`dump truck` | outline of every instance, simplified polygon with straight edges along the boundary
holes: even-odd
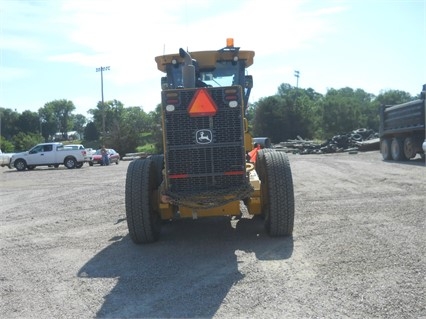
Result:
[[[380,146],[380,150],[383,160],[405,161],[414,158],[418,154],[423,157],[425,156],[425,147],[421,147],[426,145],[426,132],[425,127],[426,117],[426,104],[425,100],[426,90],[426,84],[424,84],[420,95],[420,99],[396,105],[382,105],[380,108],[380,124],[379,128]]]
[[[255,163],[248,162],[246,156],[253,146],[252,136],[249,131],[246,115],[250,93],[253,86],[253,77],[246,71],[253,63],[255,52],[242,50],[234,46],[233,39],[227,39],[226,47],[218,50],[189,52],[181,48],[178,53],[154,57],[159,71],[165,74],[161,79],[161,102],[163,153],[135,160],[129,163],[125,185],[125,204],[127,223],[130,237],[135,244],[151,243],[159,240],[163,224],[179,219],[218,218],[246,218],[263,223],[269,236],[291,236],[293,231],[295,208],[292,174],[289,160],[286,153],[268,149],[259,150]]]

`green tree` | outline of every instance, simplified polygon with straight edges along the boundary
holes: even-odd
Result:
[[[292,136],[291,128],[289,128],[290,118],[288,115],[289,111],[289,108],[284,99],[278,95],[270,96],[271,97],[261,98],[256,104],[256,112],[253,127],[253,136],[268,136],[273,143],[277,143]]]
[[[84,132],[87,121],[86,117],[80,114],[75,114],[77,115],[71,115],[72,126],[71,130],[77,131],[81,136],[84,136]]]
[[[76,109],[73,102],[63,99],[61,100],[56,100],[46,103],[43,108],[39,110],[39,113],[42,117],[43,122],[46,123],[46,128],[49,132],[49,135],[53,136],[56,132],[60,132],[66,137],[68,131],[72,130],[73,124],[71,113]],[[56,123],[56,129],[52,132],[53,127]],[[42,125],[43,130],[45,125]],[[44,131],[42,136],[45,136]]]
[[[347,87],[340,89],[329,89],[324,97],[322,101],[322,124],[325,136],[328,138],[336,134],[350,132],[355,129],[367,126],[368,125],[373,125],[373,122],[369,122],[369,118],[373,113],[376,120],[377,116],[377,112],[372,106],[373,95],[369,94],[359,88],[355,91],[351,88]]]
[[[14,144],[14,148],[16,152],[29,150],[30,148],[43,141],[42,137],[37,133],[32,133],[26,134],[22,132],[17,133],[19,134],[14,135],[12,139],[12,143]]]
[[[58,132],[58,124],[55,116],[51,108],[47,107],[46,107],[38,109],[39,115],[41,122],[41,134],[44,139],[44,141],[47,141],[53,138],[56,132]]]
[[[143,142],[144,132],[152,132],[152,124],[150,116],[143,111],[140,107],[133,107],[125,108],[120,104],[115,104],[113,110],[113,124],[110,131],[111,133],[108,137],[108,141],[122,154],[134,152],[138,146]]]
[[[259,101],[249,107],[248,113],[253,112],[254,116],[251,122],[252,131],[255,136],[266,136],[270,137],[272,142],[277,143],[284,140],[293,139],[299,136],[306,138],[311,138],[318,129],[319,123],[317,119],[321,113],[320,101],[323,96],[312,89],[298,89],[286,83],[279,86],[275,96],[260,99]]]
[[[28,133],[41,133],[40,130],[40,120],[39,116],[37,112],[32,112],[28,110],[27,110],[20,114],[17,120],[17,127],[19,131],[19,132]]]
[[[100,100],[95,108],[89,110],[88,113],[92,115],[93,121],[98,131],[101,135],[101,139],[106,140],[109,130],[112,124],[113,115],[112,115],[111,111],[114,106],[114,103],[118,103],[122,104],[121,102],[114,100],[112,101],[107,101],[103,103]],[[107,136],[102,136],[104,134]]]
[[[394,105],[403,103],[411,101],[416,99],[417,98],[413,97],[407,92],[402,91],[398,90],[389,90],[387,91],[381,91],[379,95],[376,97],[374,101],[376,105]]]
[[[159,153],[163,153],[163,140],[162,121],[161,104],[157,104],[155,111],[151,111],[148,115],[147,122],[148,120],[147,126],[148,130],[152,131],[147,141],[148,143],[153,144],[155,148],[152,152]]]
[[[15,150],[14,144],[8,140],[7,140],[2,136],[0,136],[0,150],[4,153],[13,153]]]
[[[19,118],[19,113],[10,109],[0,108],[0,126],[1,128],[0,135],[7,139],[11,139],[11,138],[20,131],[17,127],[17,123]]]
[[[90,122],[85,126],[84,131],[84,140],[87,141],[98,141],[100,136],[98,131],[94,122]]]

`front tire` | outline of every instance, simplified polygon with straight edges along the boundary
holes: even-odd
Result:
[[[275,150],[268,148],[258,150],[257,157],[255,164],[255,169],[258,176],[261,181],[266,180],[265,173],[266,175],[265,153],[274,151],[275,153]],[[261,219],[265,220],[266,215],[265,214],[265,213],[262,208],[262,212],[258,215]]]
[[[25,160],[21,159],[19,159],[15,161],[14,166],[18,171],[23,171],[27,168],[27,164]]]
[[[156,204],[157,174],[153,161],[148,158],[135,160],[130,163],[128,168],[126,177],[125,198],[126,216],[130,237],[135,244],[142,244],[155,242],[159,239],[161,228],[161,219]]]
[[[284,236],[291,236],[293,232],[295,208],[292,176],[290,164],[286,153],[273,151],[275,152],[268,152],[263,154],[263,159],[262,163],[263,169],[263,181],[261,178],[261,195],[262,211],[265,215],[265,227],[268,234],[273,237]]]

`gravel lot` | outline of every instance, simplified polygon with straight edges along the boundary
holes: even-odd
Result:
[[[426,318],[426,240],[425,213],[426,167],[420,158],[405,163],[383,162],[378,151],[354,154],[289,155],[293,174],[296,203],[295,229],[293,238],[271,238],[266,235],[261,222],[243,218],[236,223],[224,218],[175,221],[164,226],[160,242],[136,247],[129,239],[124,208],[124,187],[128,161],[106,167],[85,165],[82,169],[43,168],[22,172],[0,167],[0,197],[1,201],[0,226],[0,318],[180,318],[184,317],[237,318]]]

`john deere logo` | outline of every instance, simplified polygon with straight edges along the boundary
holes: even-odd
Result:
[[[199,144],[208,144],[212,142],[212,131],[210,130],[204,129],[202,130],[198,130],[196,133],[196,142]]]

